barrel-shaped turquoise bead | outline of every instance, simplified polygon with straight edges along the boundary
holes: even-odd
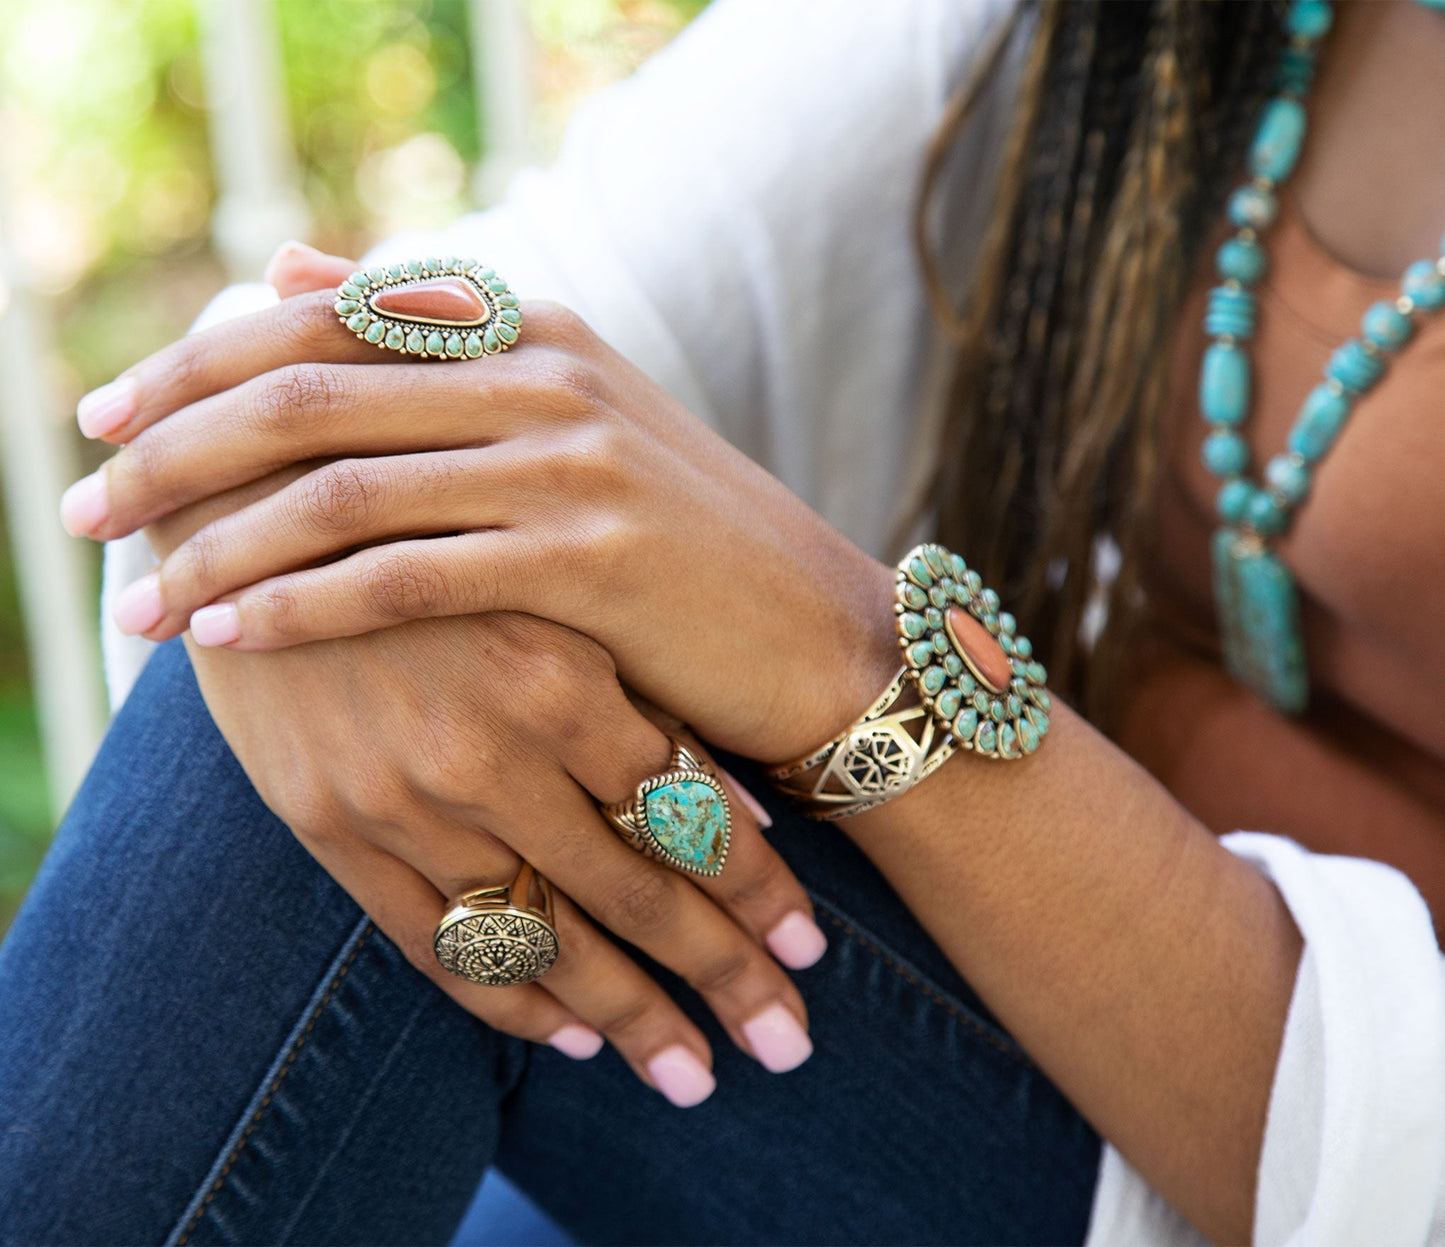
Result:
[[[1220,247],[1216,255],[1216,269],[1221,278],[1234,280],[1245,286],[1253,286],[1262,276],[1266,267],[1266,256],[1263,248],[1253,239],[1236,237],[1226,240]]]
[[[1353,395],[1360,395],[1374,385],[1384,370],[1384,361],[1367,350],[1359,339],[1350,339],[1334,351],[1325,369],[1325,375],[1337,382]]]
[[[1290,7],[1285,19],[1286,31],[1292,36],[1313,41],[1321,39],[1331,28],[1333,16],[1332,8],[1327,0],[1296,0]]]
[[[1383,350],[1396,350],[1407,343],[1413,332],[1413,324],[1410,317],[1400,312],[1392,302],[1380,301],[1372,305],[1365,313],[1362,319],[1362,331],[1364,338]]]
[[[1227,203],[1227,216],[1236,227],[1260,230],[1272,225],[1277,215],[1278,206],[1276,196],[1266,188],[1247,184],[1233,192]]]
[[[1272,99],[1265,107],[1249,151],[1248,167],[1255,176],[1280,182],[1293,172],[1301,151],[1306,125],[1306,114],[1301,102],[1289,95]]]
[[[1248,291],[1227,286],[1220,286],[1210,290],[1205,320],[1205,331],[1213,336],[1229,336],[1238,339],[1251,337],[1255,326],[1256,304],[1254,296]]]
[[[1422,309],[1434,311],[1445,305],[1445,276],[1440,273],[1435,263],[1428,260],[1420,260],[1409,266],[1402,279],[1402,293]]]
[[[1255,487],[1248,481],[1239,477],[1234,477],[1225,481],[1218,492],[1216,499],[1216,511],[1225,522],[1235,524],[1242,522],[1246,514],[1250,502],[1256,491]]]
[[[1285,526],[1286,514],[1284,510],[1272,495],[1263,491],[1256,491],[1250,502],[1246,514],[1246,522],[1262,535],[1271,536],[1282,532]]]
[[[1236,426],[1243,422],[1249,409],[1251,389],[1251,367],[1249,357],[1236,346],[1224,343],[1214,343],[1206,349],[1201,368],[1199,397],[1200,409],[1205,419],[1214,424]]]
[[[1265,479],[1272,490],[1287,502],[1294,503],[1303,499],[1309,491],[1311,475],[1308,467],[1290,455],[1277,455],[1266,464]]]
[[[1348,417],[1352,404],[1348,395],[1339,392],[1329,385],[1321,384],[1311,391],[1303,404],[1287,440],[1287,449],[1298,454],[1307,462],[1317,462],[1329,451]]]
[[[1304,96],[1312,85],[1316,69],[1316,57],[1313,49],[1303,49],[1290,46],[1284,49],[1276,72],[1275,85],[1277,90],[1299,96]]]
[[[1248,444],[1236,432],[1213,432],[1205,438],[1202,449],[1202,456],[1205,466],[1213,473],[1220,476],[1231,476],[1242,472],[1249,462]]]

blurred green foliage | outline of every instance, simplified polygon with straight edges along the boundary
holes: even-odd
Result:
[[[6,224],[55,321],[57,356],[46,363],[67,403],[181,333],[226,277],[210,246],[209,217],[215,203],[197,5],[232,0],[3,0],[0,7],[0,165],[6,186]],[[469,207],[470,173],[481,157],[467,9],[463,0],[272,0],[281,44],[285,90],[301,181],[316,227],[311,242],[340,254],[356,254],[390,229],[434,225]],[[536,44],[534,142],[539,153],[550,151],[579,97],[633,69],[705,6],[707,0],[524,0]],[[9,546],[0,528],[0,929],[34,871],[52,826],[28,686]],[[87,468],[103,457],[104,448],[81,442],[76,449]]]

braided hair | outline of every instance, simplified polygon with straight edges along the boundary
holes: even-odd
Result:
[[[1141,571],[1147,555],[1173,331],[1201,246],[1244,159],[1249,133],[1271,89],[1284,43],[1281,2],[1256,0],[1034,0],[1013,21],[1027,30],[1000,32],[980,72],[954,99],[930,151],[915,226],[934,309],[959,343],[930,505],[936,510],[940,539],[957,547],[1012,602],[1049,659],[1053,684],[1103,727],[1110,723],[1126,657],[1146,612]],[[925,240],[927,208],[950,148],[1015,32],[1029,40],[994,204],[964,314],[955,312]],[[1100,537],[1109,537],[1120,555],[1101,631],[1084,637],[1085,610],[1099,580]]]

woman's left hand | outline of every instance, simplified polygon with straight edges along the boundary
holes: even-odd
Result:
[[[848,724],[891,678],[898,661],[890,608],[892,576],[559,306],[526,305],[522,343],[504,356],[443,363],[412,362],[359,341],[339,323],[328,290],[297,294],[276,307],[177,342],[129,370],[121,390],[129,414],[106,435],[124,446],[95,476],[73,487],[64,512],[70,529],[108,540],[294,462],[313,469],[278,493],[204,526],[126,594],[117,618],[125,629],[161,640],[190,627],[197,642],[259,651],[370,631],[411,619],[488,611],[523,611],[590,634],[612,653],[625,683],[685,719],[713,743],[773,762],[806,752]]]

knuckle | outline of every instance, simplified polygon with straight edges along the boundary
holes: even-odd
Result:
[[[289,314],[281,330],[287,346],[293,349],[299,347],[311,356],[331,354],[336,350],[338,322],[333,306],[335,289],[328,289],[305,292],[285,301]]]
[[[334,462],[310,474],[297,485],[296,511],[298,519],[312,531],[325,536],[353,530],[374,515],[382,500],[383,490],[376,470],[355,459],[347,459]]]
[[[780,860],[772,860],[748,873],[741,873],[721,892],[725,903],[734,909],[755,911],[777,907],[786,900],[796,908],[793,892],[801,892],[801,887],[796,885],[793,877]]]
[[[403,620],[426,617],[435,613],[443,601],[443,579],[438,571],[417,554],[407,550],[388,548],[374,556],[363,574],[364,591],[378,615],[386,619]]]
[[[580,315],[564,305],[548,300],[528,302],[525,316],[549,343],[569,350],[582,351],[590,349],[597,341],[596,336]]]
[[[603,1015],[597,1019],[597,1028],[611,1040],[623,1040],[628,1036],[651,1031],[665,1015],[665,1010],[661,1003],[648,995],[640,994],[609,1002]]]
[[[753,959],[748,953],[740,949],[734,949],[714,958],[690,977],[690,983],[702,995],[711,995],[724,992],[740,983],[752,969]]]
[[[252,601],[252,606],[264,619],[270,632],[281,638],[299,636],[302,629],[302,614],[300,596],[294,587],[282,581],[258,589]]]
[[[266,430],[274,434],[291,434],[321,422],[338,410],[344,399],[345,388],[338,370],[327,365],[299,364],[279,368],[264,381],[258,400],[260,419]]]
[[[223,559],[224,537],[214,522],[198,530],[179,547],[166,563],[167,589],[192,589],[203,592],[217,583],[220,577]]]
[[[677,901],[673,880],[663,870],[650,866],[634,870],[614,888],[606,906],[608,917],[607,925],[616,933],[634,941],[657,932],[670,922],[675,912]]]

